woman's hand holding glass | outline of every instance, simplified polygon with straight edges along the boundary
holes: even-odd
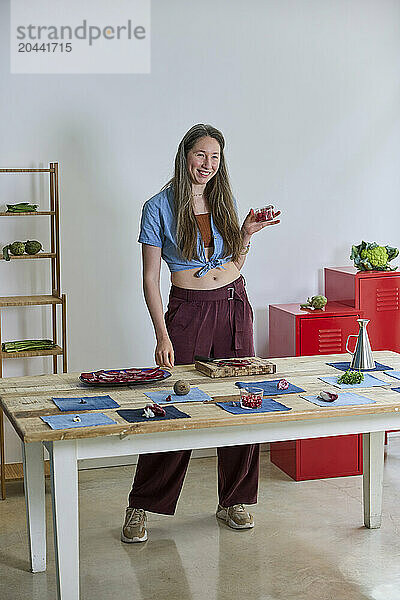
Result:
[[[272,220],[266,221],[257,221],[253,209],[251,209],[245,219],[242,226],[242,232],[244,238],[249,238],[255,233],[268,226],[280,224],[280,219],[276,219],[281,213],[281,211],[272,211]]]

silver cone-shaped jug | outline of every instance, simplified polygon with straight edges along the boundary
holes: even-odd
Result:
[[[364,370],[375,368],[375,362],[373,358],[372,352],[367,332],[366,327],[370,320],[368,319],[357,319],[359,326],[359,331],[358,335],[354,334],[348,336],[346,344],[346,351],[352,355],[352,360],[350,366],[351,369]],[[357,337],[357,343],[354,352],[351,352],[348,348],[348,342],[351,337]]]

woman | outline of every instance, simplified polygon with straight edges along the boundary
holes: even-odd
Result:
[[[145,299],[154,326],[156,338],[155,360],[158,365],[171,368],[176,364],[193,364],[195,354],[220,358],[254,356],[253,335],[253,316],[240,271],[249,250],[251,235],[264,227],[280,223],[276,218],[280,213],[274,213],[274,220],[258,224],[251,209],[240,229],[223,154],[225,143],[222,133],[210,125],[197,124],[187,132],[179,145],[175,161],[174,176],[159,193],[147,201],[143,208],[139,240],[142,244],[143,282]],[[147,540],[146,511],[173,515],[186,472],[191,450],[141,455],[139,459],[121,536],[123,542],[141,542]],[[243,504],[255,504],[257,500],[259,453],[258,444],[218,448],[218,481],[219,501],[216,516],[235,529],[247,529],[254,527],[254,520]],[[171,286],[168,308],[164,319],[160,285],[161,258],[166,261],[171,272]]]

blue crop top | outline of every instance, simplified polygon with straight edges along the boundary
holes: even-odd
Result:
[[[142,211],[140,233],[138,242],[160,247],[162,251],[162,257],[167,264],[171,272],[198,268],[197,277],[201,277],[213,268],[220,267],[225,263],[231,260],[231,255],[223,258],[224,240],[216,228],[211,214],[211,229],[214,241],[214,251],[211,257],[207,260],[203,243],[199,230],[197,236],[197,251],[199,259],[186,260],[181,255],[176,242],[176,223],[174,213],[173,191],[172,187],[168,187],[145,202]],[[236,204],[234,199],[235,209]]]

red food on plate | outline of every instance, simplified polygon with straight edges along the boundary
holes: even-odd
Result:
[[[89,372],[85,372],[81,373],[81,378],[86,379],[92,379],[94,377],[93,373]]]
[[[137,383],[163,379],[169,376],[169,373],[158,367],[153,367],[151,368],[145,368],[115,369],[106,371],[102,369],[94,372],[86,372],[81,374],[80,378],[84,383],[97,384],[109,384],[129,385],[129,383]]]

